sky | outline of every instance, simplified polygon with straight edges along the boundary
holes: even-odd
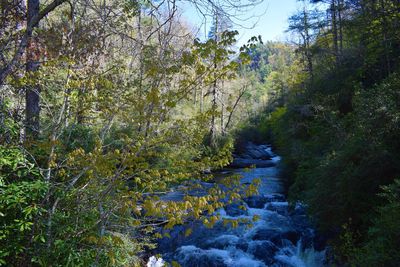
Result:
[[[249,10],[239,16],[240,19],[245,21],[239,23],[244,25],[244,27],[234,26],[234,29],[239,30],[238,43],[238,47],[245,43],[253,36],[261,35],[263,40],[264,41],[273,40],[273,41],[277,40],[284,41],[287,39],[285,32],[288,26],[287,20],[298,8],[301,5],[295,0],[264,0],[264,2],[256,7]],[[195,8],[187,4],[186,4],[179,7],[182,13],[182,17],[190,23],[196,29],[200,28],[198,37],[202,39],[204,38],[205,29],[209,30],[211,24],[209,21],[205,23],[203,18],[197,13]]]

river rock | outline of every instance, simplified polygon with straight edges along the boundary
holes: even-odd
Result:
[[[251,196],[244,199],[245,202],[247,203],[248,207],[252,208],[256,208],[260,209],[264,208],[264,207],[268,200],[265,196],[257,195],[253,196]]]
[[[289,212],[288,211],[288,202],[271,202],[265,205],[265,209],[268,210],[276,212],[281,215],[287,216]]]
[[[261,228],[256,231],[252,238],[254,240],[268,240],[280,247],[284,246],[283,240],[289,240],[292,244],[296,244],[299,239],[300,239],[301,235],[302,234],[292,229],[284,229],[286,230],[278,229],[267,229]]]
[[[278,246],[284,247],[288,245],[283,241],[285,240],[289,240],[294,246],[299,241],[301,237],[301,233],[298,232],[294,230],[287,230],[275,236],[271,239],[272,242]]]
[[[263,145],[256,145],[250,142],[246,144],[246,145],[242,153],[233,155],[234,159],[232,163],[231,163],[229,167],[234,168],[245,168],[249,167],[254,166],[261,168],[272,167],[276,164],[271,160],[274,156],[271,151],[270,147]]]
[[[253,236],[252,237],[253,240],[269,240],[273,238],[279,234],[276,229],[268,229],[260,228],[262,229],[257,229]]]
[[[247,168],[255,166],[255,167],[259,168],[263,168],[272,167],[276,165],[276,163],[272,161],[268,160],[254,159],[238,158],[234,158],[232,162],[229,166],[231,168]]]
[[[282,194],[278,193],[274,193],[272,194],[268,194],[264,196],[266,197],[268,202],[286,202],[285,196]]]
[[[163,250],[167,250],[173,247],[173,248],[177,248],[179,245],[184,239],[185,238],[184,233],[187,228],[183,225],[175,225],[173,229],[169,230],[160,229],[160,234],[164,234],[169,233],[167,234],[171,237],[165,237],[158,239],[158,249]]]
[[[201,255],[191,254],[185,262],[184,266],[190,266],[219,267],[224,267],[228,266],[224,263],[224,259],[219,257],[211,257],[208,255]]]
[[[249,244],[247,240],[240,239],[238,243],[236,244],[236,248],[241,250],[243,251],[247,251],[249,246]]]
[[[246,145],[244,152],[245,150],[245,152],[241,154],[241,157],[246,158],[258,159],[263,160],[269,160],[273,157],[272,156],[268,151],[268,147],[263,145],[256,145],[250,142]]]
[[[251,254],[256,258],[263,261],[265,264],[269,265],[273,263],[274,261],[274,256],[276,252],[279,249],[270,241],[254,241],[249,244],[247,251],[247,253]]]
[[[220,267],[224,267],[228,265],[224,262],[227,257],[228,259],[228,252],[223,250],[215,249],[204,250],[191,245],[189,246],[184,246],[179,249],[178,256],[181,260],[178,262],[183,266],[189,266]]]
[[[248,215],[248,211],[247,210],[242,208],[244,205],[243,203],[233,203],[228,205],[224,208],[227,215],[230,216],[235,217],[243,215]]]
[[[227,235],[223,235],[219,236],[216,238],[209,240],[204,248],[211,249],[209,248],[220,249],[224,249],[230,246],[235,246],[239,243],[240,239],[238,236],[234,235],[226,234]]]
[[[309,228],[303,230],[302,235],[300,240],[302,248],[303,247],[313,247],[314,245],[314,241],[315,235],[313,229]]]

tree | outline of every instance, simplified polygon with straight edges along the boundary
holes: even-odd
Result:
[[[227,192],[216,186],[208,190],[209,195],[199,197],[188,194],[182,202],[161,201],[158,196],[181,184],[188,192],[199,186],[198,179],[208,179],[205,170],[221,168],[231,161],[232,139],[227,135],[211,149],[205,141],[209,135],[211,117],[215,116],[216,128],[221,131],[235,124],[237,119],[233,115],[245,93],[245,88],[235,83],[240,64],[246,64],[246,52],[236,58],[230,48],[237,32],[224,31],[218,40],[193,41],[193,35],[177,17],[175,1],[165,2],[169,9],[164,9],[154,2],[143,3],[114,1],[74,1],[62,6],[59,0],[41,9],[38,0],[28,2],[27,26],[17,31],[19,21],[0,22],[17,33],[12,36],[2,36],[0,46],[9,48],[1,60],[7,63],[1,73],[3,78],[1,88],[0,119],[0,132],[0,191],[0,216],[5,219],[0,228],[0,238],[6,245],[1,247],[0,264],[20,266],[30,265],[53,266],[118,266],[143,264],[140,257],[145,250],[154,248],[158,227],[163,226],[168,229],[191,220],[201,220],[211,227],[219,218],[211,213],[223,206],[226,198],[235,201],[256,191],[255,185],[240,185],[238,176],[226,182]],[[193,93],[228,80],[232,82],[232,91],[220,98],[215,98],[219,110],[212,110],[211,95],[206,96],[204,111],[187,103],[193,103]],[[21,142],[20,134],[26,126],[28,136],[35,138],[34,142]],[[19,88],[27,88],[26,105],[20,103],[24,100]],[[219,111],[229,115],[228,121],[220,120]],[[8,6],[5,13],[7,18],[14,14]],[[14,51],[8,41],[18,45]]]
[[[317,10],[308,10],[304,3],[303,9],[296,14],[289,18],[289,26],[288,30],[297,34],[300,38],[299,47],[299,51],[303,56],[307,66],[307,70],[310,74],[312,80],[313,77],[313,51],[312,47],[314,42],[318,36],[319,32],[321,28],[320,17],[320,12]]]
[[[302,12],[291,18],[291,28],[301,33],[300,48],[310,49],[313,73],[297,71],[290,73],[295,82],[285,84],[288,88],[287,100],[280,105],[270,107],[261,122],[277,146],[283,158],[288,185],[289,197],[293,201],[300,199],[306,203],[320,230],[332,236],[329,241],[335,251],[335,260],[340,264],[349,262],[358,266],[393,265],[399,257],[396,248],[398,205],[397,196],[394,192],[398,186],[399,168],[399,131],[396,123],[399,111],[398,96],[399,72],[392,68],[399,65],[399,29],[391,26],[398,24],[398,3],[394,1],[311,1],[326,3],[329,16],[328,23],[321,23],[312,31],[309,12]],[[282,78],[276,73],[272,72],[270,76],[271,83],[283,88]],[[307,45],[307,29],[316,34]],[[301,55],[307,65],[307,55],[303,50]],[[383,188],[386,201],[379,197],[382,193]],[[382,164],[374,165],[378,161]]]
[[[35,138],[39,135],[40,125],[39,127],[40,115],[40,87],[36,85],[30,85],[26,90],[26,135]],[[33,75],[34,72],[38,70],[40,57],[39,44],[33,36],[33,27],[28,27],[26,35],[27,40],[26,53],[27,62],[26,63],[26,70],[29,75]],[[27,20],[28,24],[31,20],[39,15],[39,0],[29,0],[27,7]]]
[[[20,36],[18,42],[16,50],[12,55],[11,53],[11,58],[8,62],[4,62],[4,67],[0,69],[0,86],[3,85],[6,79],[11,73],[16,65],[20,63],[20,60],[24,52],[28,45],[28,40],[34,28],[38,25],[40,21],[59,6],[65,2],[65,0],[55,0],[49,4],[45,7],[38,13],[37,7],[37,3],[32,3],[32,9],[30,15],[30,19],[27,23],[25,33]]]

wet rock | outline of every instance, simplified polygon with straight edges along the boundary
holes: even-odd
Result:
[[[314,235],[315,235],[307,216],[305,215],[297,215],[299,216],[292,217],[292,226],[296,231],[301,232],[302,232],[302,235],[312,239]]]
[[[254,159],[251,155],[247,154],[242,154],[236,158],[250,159]]]
[[[171,249],[172,248],[177,248],[182,241],[183,243],[184,237],[184,233],[186,229],[186,227],[182,225],[176,225],[173,229],[169,230],[166,230],[160,229],[160,234],[164,234],[168,233],[171,237],[164,237],[160,239],[158,239],[158,250],[161,251],[167,251]]]
[[[225,208],[226,214],[229,216],[236,217],[244,215],[248,215],[248,212],[245,207],[243,203],[235,203],[225,206]]]
[[[249,246],[247,250],[247,253],[251,254],[256,258],[263,261],[265,264],[269,265],[273,263],[274,261],[274,256],[276,252],[278,249],[272,242],[268,241],[262,241],[260,242],[252,242]]]
[[[238,158],[234,158],[233,162],[228,166],[231,168],[248,168],[254,166],[258,168],[261,168],[272,167],[276,165],[276,163],[272,161],[268,160],[254,159]]]
[[[308,228],[309,229],[305,229],[302,233],[301,240],[300,238],[302,248],[310,248],[314,246],[314,237],[315,239],[314,231],[312,229]]]
[[[292,229],[283,230],[282,232],[282,229],[258,229],[251,239],[256,240],[268,240],[280,247],[281,247],[285,244],[282,243],[283,240],[289,240],[292,244],[296,244],[300,239],[301,235],[302,234]]]
[[[243,251],[247,251],[248,247],[249,246],[248,241],[242,240],[238,240],[240,241],[236,244],[236,248],[241,250]]]
[[[260,209],[264,208],[264,207],[268,200],[265,196],[257,195],[243,199],[247,203],[248,207],[252,208],[256,208]]]
[[[180,248],[178,252],[177,257],[179,259],[179,263],[183,266],[194,267],[198,266],[199,267],[224,267],[228,265],[225,262],[226,259],[229,258],[229,253],[223,250],[215,249],[204,250],[191,245],[189,246],[185,246]]]
[[[280,241],[275,244],[280,246],[278,247],[280,247],[282,252],[282,250],[286,252],[288,247],[290,252],[290,249],[295,247],[293,243],[289,240],[285,239],[281,239]]]
[[[286,202],[286,199],[284,195],[282,194],[276,193],[274,194],[270,194],[266,195],[267,201],[270,202]]]
[[[279,214],[286,216],[287,216],[289,212],[288,211],[288,202],[272,202],[267,204],[266,203],[265,209],[268,210],[276,212]]]
[[[224,249],[230,246],[236,246],[240,240],[241,239],[237,236],[233,235],[222,235],[218,237],[207,242],[206,246],[203,247],[209,249],[211,248],[218,249]]]
[[[210,255],[197,255],[193,254],[195,255],[188,255],[187,258],[184,263],[181,263],[182,266],[193,267],[191,266],[196,267],[196,266],[201,267],[224,267],[228,266],[224,262],[223,258],[213,257],[208,256]]]
[[[270,160],[272,157],[268,150],[268,146],[262,145],[256,145],[250,142],[246,145],[245,149],[245,153],[243,153],[240,155],[244,158],[248,158],[264,160]]]
[[[288,230],[277,235],[270,239],[275,244],[279,246],[286,246],[286,244],[285,243],[281,243],[285,240],[289,240],[294,246],[299,241],[301,237],[301,233],[298,232],[293,230]]]
[[[296,203],[294,208],[290,210],[290,216],[292,216],[305,215],[306,213],[306,209],[305,205],[298,202],[299,203]]]
[[[278,236],[280,235],[278,234],[276,229],[264,229],[262,228],[257,230],[252,237],[253,240],[269,240],[274,238]]]
[[[252,150],[248,150],[246,154],[242,155],[243,158],[257,159],[264,160],[270,160],[272,158],[269,154],[264,151],[257,149],[250,149]]]

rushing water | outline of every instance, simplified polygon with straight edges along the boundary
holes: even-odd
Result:
[[[235,219],[244,218],[251,219],[255,214],[261,218],[250,227],[244,225],[234,228],[223,225],[222,221],[217,223],[213,228],[209,229],[199,223],[195,223],[189,226],[177,226],[171,231],[171,238],[165,238],[159,241],[159,252],[165,261],[169,262],[176,261],[182,266],[192,267],[201,266],[241,266],[245,267],[272,266],[276,267],[281,266],[305,267],[324,266],[325,252],[308,220],[302,205],[298,204],[294,207],[290,207],[283,194],[283,186],[278,174],[278,169],[276,165],[268,168],[255,168],[248,171],[239,168],[233,171],[243,176],[242,183],[247,183],[256,178],[262,179],[259,189],[260,195],[245,199],[246,210],[241,210],[236,205],[231,205],[217,211],[223,218]],[[186,238],[184,232],[190,226],[194,232]],[[276,163],[280,160],[279,156],[274,156],[270,161]],[[161,266],[161,260],[157,264],[148,266]]]

